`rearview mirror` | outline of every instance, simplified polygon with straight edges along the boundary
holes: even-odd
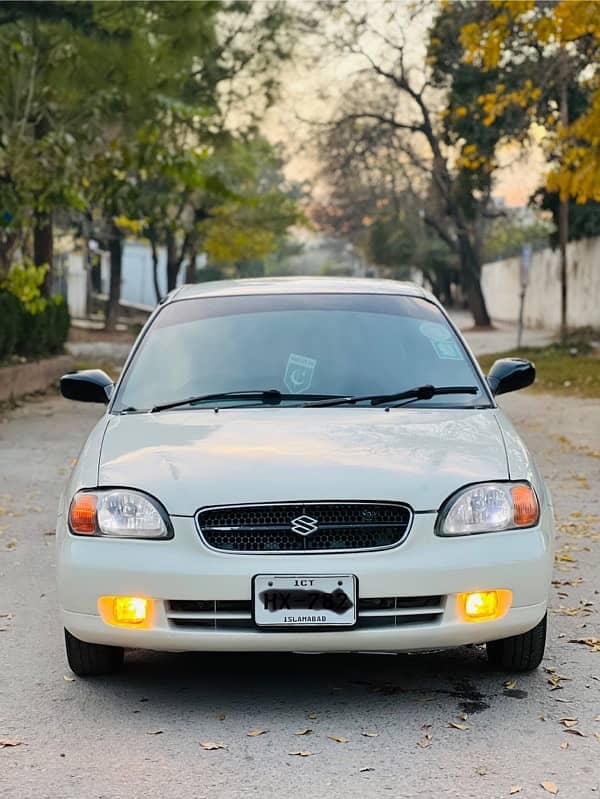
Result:
[[[524,388],[530,385],[534,382],[536,374],[535,365],[528,360],[516,358],[504,358],[494,362],[487,376],[487,380],[492,392],[495,396]]]
[[[104,371],[97,369],[91,369],[65,374],[60,381],[60,387],[63,397],[78,401],[108,404],[114,387],[113,381]]]

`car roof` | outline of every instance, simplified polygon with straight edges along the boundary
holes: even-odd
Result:
[[[183,285],[169,294],[165,301],[169,302],[204,297],[282,294],[322,294],[326,293],[337,294],[372,294],[399,295],[423,298],[438,303],[434,296],[415,283],[381,279],[346,277],[341,278],[325,277],[300,276],[296,277],[280,277],[225,280]]]

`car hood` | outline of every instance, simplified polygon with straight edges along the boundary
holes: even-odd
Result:
[[[506,479],[508,474],[504,444],[495,409],[394,409],[354,408],[266,408],[214,410],[199,409],[109,417],[100,456],[99,486],[125,486],[144,490],[160,500],[171,515],[192,516],[198,508],[209,505],[312,500],[381,500],[407,502],[417,511],[436,510],[453,491],[475,481]]]

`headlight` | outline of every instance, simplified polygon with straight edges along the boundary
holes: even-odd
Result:
[[[167,513],[157,500],[143,493],[126,489],[110,489],[108,490],[86,491],[77,492],[72,501],[69,512],[69,524],[72,532],[79,535],[89,535],[124,538],[164,539],[173,537],[173,531]]]
[[[436,527],[436,534],[442,536],[457,536],[513,529],[533,526],[539,521],[539,505],[533,488],[527,483],[498,483],[481,484],[467,487],[451,497],[442,508]]]

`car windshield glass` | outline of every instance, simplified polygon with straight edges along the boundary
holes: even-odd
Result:
[[[471,407],[491,404],[467,351],[438,307],[425,299],[396,295],[347,294],[283,294],[193,298],[167,304],[159,311],[134,354],[118,391],[113,410],[147,409],[201,395],[224,392],[279,391],[286,396],[278,405],[303,404],[309,396],[393,394],[419,385],[452,386],[477,386],[477,394],[439,395],[427,401],[411,403],[411,407]],[[197,407],[273,406],[247,397],[229,397],[203,403]]]

